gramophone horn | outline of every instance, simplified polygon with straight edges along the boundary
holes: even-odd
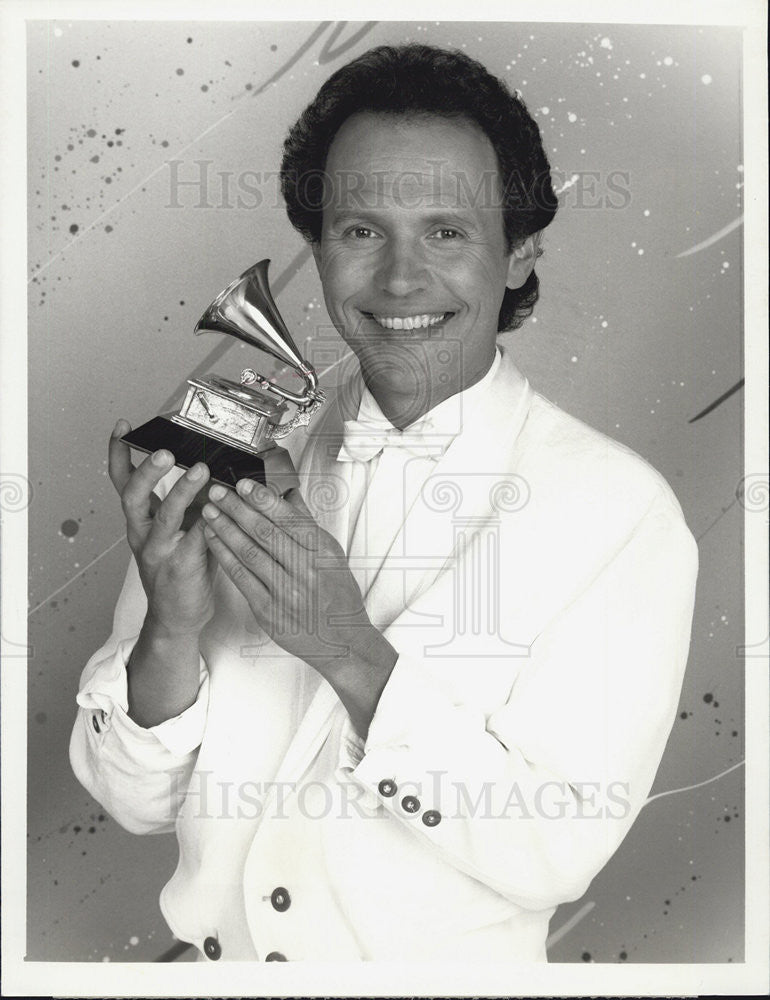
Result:
[[[302,357],[279,312],[269,288],[267,275],[270,259],[264,259],[249,268],[217,296],[196,325],[194,333],[198,335],[207,332],[214,332],[228,334],[264,351],[302,374],[313,388],[316,380],[308,380],[308,365]]]

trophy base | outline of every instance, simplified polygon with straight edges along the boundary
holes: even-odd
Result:
[[[240,450],[197,431],[180,425],[163,416],[157,416],[121,437],[132,447],[149,454],[162,448],[172,452],[177,466],[187,469],[202,461],[209,467],[211,479],[233,489],[239,479],[248,478],[267,486],[264,462],[262,458]],[[267,448],[265,454],[272,450]]]

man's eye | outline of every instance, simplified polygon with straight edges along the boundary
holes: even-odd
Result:
[[[458,238],[460,235],[459,231],[451,228],[441,228],[433,234],[436,237],[441,240],[452,240]]]
[[[376,236],[375,232],[366,227],[358,226],[351,229],[348,234],[356,239],[364,240]]]

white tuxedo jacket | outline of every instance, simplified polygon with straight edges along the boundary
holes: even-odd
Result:
[[[544,961],[548,922],[558,904],[579,898],[624,838],[649,793],[674,719],[688,652],[697,568],[697,548],[668,484],[639,456],[563,412],[534,392],[505,353],[493,382],[418,494],[366,598],[368,613],[399,653],[364,744],[357,739],[331,686],[259,631],[242,596],[220,571],[215,579],[217,613],[201,635],[201,690],[197,703],[180,717],[145,731],[126,716],[126,664],[147,607],[133,560],[116,608],[113,633],[83,671],[71,748],[72,767],[80,781],[126,829],[140,834],[177,830],[179,866],[160,896],[163,913],[176,936],[194,943],[208,960],[427,960]],[[304,496],[322,524],[346,544],[345,466],[337,462],[344,416],[355,416],[361,384],[328,403],[301,459]]]

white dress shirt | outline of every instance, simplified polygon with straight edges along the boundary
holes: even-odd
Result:
[[[398,447],[386,448],[388,469],[383,471],[384,487],[393,490],[393,486],[404,479],[403,468],[408,463],[413,473],[412,480],[416,484],[427,479],[434,467],[436,458],[444,453],[463,427],[463,417],[469,414],[475,402],[485,392],[495,376],[500,363],[500,350],[496,349],[490,368],[484,376],[467,389],[450,396],[406,428],[407,438],[413,437],[424,446],[423,462],[418,464],[421,453],[418,449],[411,451]],[[353,461],[350,482],[350,518],[348,524],[348,554],[365,496],[368,498],[364,515],[368,522],[372,516],[379,522],[390,520],[385,533],[393,537],[395,529],[391,519],[401,517],[404,508],[411,506],[406,498],[404,505],[390,503],[378,504],[372,497],[372,486],[383,458],[383,452],[379,452],[366,462]],[[379,426],[389,432],[394,429],[368,388],[364,385],[357,419],[376,430]],[[346,461],[344,442],[337,461]]]
[[[497,349],[490,367],[484,376],[470,387],[445,399],[404,430],[403,435],[413,443],[411,448],[397,445],[386,447],[367,461],[348,460],[345,445],[350,432],[348,428],[337,462],[351,461],[349,476],[349,514],[346,551],[351,568],[365,596],[372,580],[380,570],[389,546],[405,519],[420,488],[435,469],[436,461],[448,448],[492,382],[500,364],[501,352]],[[357,419],[376,435],[378,431],[392,432],[396,429],[384,414],[368,388],[364,385]]]

